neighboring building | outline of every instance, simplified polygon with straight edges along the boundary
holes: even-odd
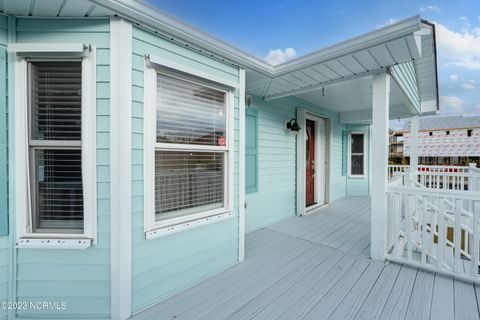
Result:
[[[390,130],[389,147],[389,164],[403,164],[404,162],[403,151],[404,153],[404,140],[403,133],[395,130]]]
[[[419,122],[418,148],[419,164],[426,165],[460,165],[465,166],[471,163],[475,163],[480,164],[480,116],[446,115],[439,115],[435,116],[430,116],[420,117]],[[395,132],[391,135],[390,144],[391,151],[390,156],[390,164],[409,164],[410,160],[410,123],[408,120],[403,129]]]
[[[130,0],[65,0],[51,1],[0,1],[0,282],[0,301],[65,302],[67,307],[45,310],[0,308],[0,319],[125,319],[245,260],[245,235],[285,218],[310,214],[313,209],[347,196],[372,195],[372,257],[383,261],[385,237],[382,227],[386,206],[388,119],[436,113],[438,106],[434,26],[417,16],[274,67],[183,23],[142,2]]]

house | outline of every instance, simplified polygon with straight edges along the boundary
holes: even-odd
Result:
[[[470,163],[475,163],[480,164],[480,116],[450,115],[443,115],[441,116],[429,116],[420,118],[419,128],[418,145],[419,164],[426,165],[467,165]],[[403,158],[403,162],[408,164],[410,153],[410,124],[407,120],[403,129],[395,132],[398,148],[403,149],[396,156]]]
[[[0,138],[0,300],[23,304],[0,311],[0,319],[48,318],[127,319],[227,269],[249,260],[247,234],[254,238],[267,226],[290,219],[303,226],[322,217],[316,212],[349,207],[344,223],[359,211],[370,220],[364,226],[367,255],[381,264],[386,259],[449,274],[445,264],[433,265],[425,247],[413,246],[413,235],[419,236],[418,216],[398,205],[399,195],[429,197],[423,189],[400,185],[390,186],[387,180],[389,118],[409,118],[418,122],[418,115],[435,114],[438,109],[438,99],[434,25],[416,16],[273,67],[138,0],[95,0],[31,1],[1,1],[0,31]],[[439,236],[435,248],[454,242],[460,248],[460,224],[456,224],[455,240]],[[476,194],[455,194],[451,197],[463,197],[477,209]],[[278,250],[296,247],[284,238],[271,248]],[[273,236],[256,239],[265,242],[278,240]],[[418,221],[415,225],[397,220],[406,218]],[[472,251],[461,253],[475,257],[475,240]],[[459,249],[453,254],[456,262],[460,261]],[[361,273],[362,261],[353,269]],[[468,279],[464,272],[455,268],[455,272]],[[412,173],[416,173],[416,163],[411,162]],[[416,153],[415,140],[409,147]],[[422,257],[421,264],[412,259]]]
[[[403,164],[404,161],[403,156],[404,144],[404,140],[403,133],[395,130],[390,129],[389,150],[389,163],[392,164]]]

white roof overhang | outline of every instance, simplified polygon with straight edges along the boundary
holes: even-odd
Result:
[[[180,43],[209,56],[246,69],[246,90],[248,94],[261,96],[266,100],[273,100],[292,95],[302,97],[313,92],[317,92],[323,88],[352,83],[355,79],[370,78],[374,74],[385,71],[389,67],[409,61],[414,61],[417,74],[417,80],[422,112],[426,111],[435,112],[438,107],[438,96],[436,67],[434,26],[416,16],[323,49],[276,66],[269,65],[263,61],[197,29],[141,1],[133,0],[57,0],[47,1],[17,0],[0,2],[0,10],[7,14],[18,16],[73,17],[106,17],[117,15],[161,34],[173,41]],[[336,104],[322,105],[335,110],[339,110]],[[310,99],[317,104],[319,99]]]

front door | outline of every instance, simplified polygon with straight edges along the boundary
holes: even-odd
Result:
[[[310,206],[315,204],[315,121],[307,119],[306,122],[306,207]]]

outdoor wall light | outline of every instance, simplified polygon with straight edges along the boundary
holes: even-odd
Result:
[[[297,134],[301,128],[298,124],[297,119],[293,118],[295,119],[292,119],[288,122],[286,122],[286,129],[288,129],[292,131],[292,133]]]

